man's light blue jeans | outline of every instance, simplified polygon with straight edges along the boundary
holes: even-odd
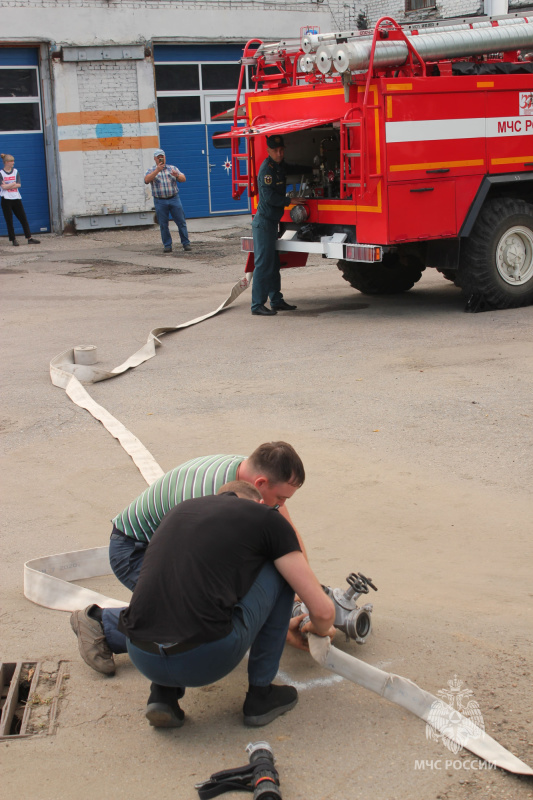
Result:
[[[172,238],[169,229],[169,220],[172,218],[177,225],[182,245],[185,246],[190,244],[184,211],[178,194],[172,197],[164,199],[153,197],[154,205],[160,229],[163,247],[172,247]]]
[[[277,570],[272,562],[268,562],[262,568],[250,590],[236,606],[233,615],[233,631],[222,639],[200,645],[189,651],[172,655],[147,653],[127,640],[128,652],[132,661],[139,671],[152,682],[163,686],[178,687],[197,687],[214,683],[229,674],[241,661],[249,648],[248,674],[250,683],[256,686],[269,686],[277,673],[287,634],[294,598],[294,591]]]

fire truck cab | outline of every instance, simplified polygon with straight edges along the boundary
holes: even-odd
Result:
[[[245,46],[240,79],[251,66],[256,91],[239,94],[232,115],[231,137],[233,194],[235,199],[248,190],[254,212],[257,206],[257,173],[267,153],[265,135],[283,133],[286,161],[313,165],[312,174],[291,176],[289,194],[305,199],[305,205],[289,205],[282,219],[278,244],[282,266],[303,266],[311,252],[336,261],[346,281],[365,294],[396,293],[411,289],[427,266],[435,268],[464,291],[468,310],[517,307],[533,303],[533,19],[510,14],[505,17],[447,21],[433,27],[399,26],[392,18],[382,18],[373,30],[303,35],[298,39],[269,44],[254,40]],[[253,271],[253,240],[245,236],[242,248],[248,252],[247,271]]]

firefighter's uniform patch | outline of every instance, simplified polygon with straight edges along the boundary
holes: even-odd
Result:
[[[265,184],[268,185],[272,184],[272,175],[267,175],[269,174],[265,175],[264,180]]]

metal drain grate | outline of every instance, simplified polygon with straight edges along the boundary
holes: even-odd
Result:
[[[41,662],[22,661],[13,663],[0,663],[0,739],[26,738],[34,735],[53,734],[56,728],[56,719],[59,699],[62,695],[63,684],[68,676],[68,662],[60,662],[56,671],[44,670]]]

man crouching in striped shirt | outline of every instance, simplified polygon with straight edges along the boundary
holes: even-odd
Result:
[[[304,466],[299,456],[290,444],[279,441],[261,444],[249,457],[237,455],[216,455],[192,459],[169,471],[150,486],[112,520],[113,526],[110,541],[109,556],[112,569],[118,580],[133,592],[136,585],[147,546],[166,513],[183,501],[216,494],[223,485],[235,480],[246,481],[257,489],[266,505],[279,508],[280,514],[293,525],[285,504],[305,482]],[[94,604],[82,610],[74,611],[70,618],[71,627],[78,638],[79,651],[84,661],[95,670],[106,675],[113,675],[115,671],[114,653],[127,653],[126,638],[117,628],[121,608],[103,609]],[[299,649],[307,649],[296,622],[292,620],[286,641]],[[303,540],[295,529],[302,552],[307,559]]]

